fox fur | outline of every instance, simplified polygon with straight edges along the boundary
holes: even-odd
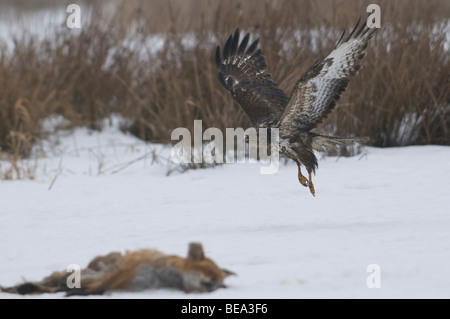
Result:
[[[75,295],[98,295],[113,291],[140,291],[148,289],[169,288],[178,289],[187,292],[210,292],[220,288],[225,288],[224,279],[233,273],[218,267],[215,262],[205,256],[201,243],[190,243],[187,258],[178,257],[164,254],[156,250],[145,249],[131,252],[129,251],[124,254],[113,252],[104,256],[98,256],[92,260],[86,268],[81,270],[80,276],[81,280],[81,288],[68,288],[67,280],[71,273],[64,272],[55,272],[39,282],[27,282],[8,288],[1,288],[2,292],[21,294],[35,294],[65,292],[68,296]]]

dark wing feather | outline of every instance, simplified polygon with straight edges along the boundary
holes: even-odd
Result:
[[[281,130],[300,129],[308,131],[316,127],[334,108],[342,93],[346,88],[352,76],[354,76],[361,67],[360,63],[365,54],[368,42],[376,30],[371,30],[364,24],[358,30],[359,22],[344,42],[341,43],[343,35],[335,48],[323,61],[314,64],[297,83],[294,89],[290,100],[280,120],[279,124]]]
[[[289,100],[289,96],[282,90],[277,87],[270,74],[266,72],[267,64],[263,55],[261,49],[257,49],[259,41],[255,41],[247,48],[250,37],[248,33],[239,44],[240,33],[238,28],[235,33],[229,37],[221,54],[219,45],[217,48],[215,57],[216,63],[219,72],[218,77],[222,85],[228,90],[241,106],[249,117],[255,127],[267,127],[276,124],[280,118]]]

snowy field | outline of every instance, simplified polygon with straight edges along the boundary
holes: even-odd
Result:
[[[166,253],[185,256],[189,241],[203,242],[206,254],[221,266],[238,274],[225,280],[229,287],[209,294],[191,294],[170,290],[147,291],[140,293],[113,293],[108,297],[119,298],[409,298],[450,298],[450,147],[429,146],[385,149],[367,148],[364,155],[351,158],[322,158],[314,181],[317,194],[315,198],[298,183],[296,165],[285,165],[274,175],[259,175],[260,164],[228,164],[212,169],[166,174],[170,168],[166,158],[171,151],[168,147],[146,144],[111,127],[101,133],[80,129],[59,138],[60,143],[51,150],[46,146],[48,158],[39,159],[36,180],[0,181],[1,206],[0,221],[0,286],[11,286],[26,280],[39,280],[56,270],[64,270],[70,263],[85,267],[94,256],[114,251],[156,248]],[[381,289],[369,289],[366,284],[369,274],[366,267],[376,263],[381,269]],[[0,293],[0,298],[63,298],[63,294],[25,297]]]

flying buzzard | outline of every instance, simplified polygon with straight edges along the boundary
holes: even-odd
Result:
[[[335,48],[324,60],[317,62],[299,79],[290,97],[271,79],[271,74],[266,72],[267,64],[262,52],[258,47],[259,38],[248,47],[250,35],[246,34],[240,43],[240,29],[229,37],[222,51],[217,47],[215,57],[219,81],[232,95],[245,111],[256,128],[279,128],[279,156],[294,160],[298,166],[298,179],[302,185],[309,188],[311,192],[315,197],[315,191],[311,176],[318,166],[317,158],[314,154],[314,150],[323,152],[329,147],[367,141],[367,139],[334,137],[321,135],[311,132],[333,109],[351,79],[361,67],[361,61],[365,55],[365,51],[369,40],[374,34],[377,29],[370,29],[365,22],[361,27],[359,22],[345,40],[343,33]],[[305,166],[309,176],[309,180],[301,174],[301,165]]]

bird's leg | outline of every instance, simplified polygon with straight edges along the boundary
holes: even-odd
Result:
[[[308,179],[304,176],[302,175],[301,171],[301,167],[299,162],[297,162],[298,168],[298,177],[299,181],[304,187],[308,187],[309,185]]]
[[[309,176],[309,188],[312,195],[315,196],[315,190],[312,180],[311,171],[308,170]]]

